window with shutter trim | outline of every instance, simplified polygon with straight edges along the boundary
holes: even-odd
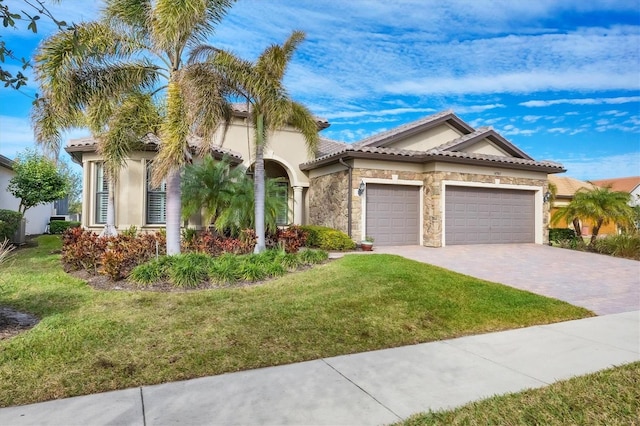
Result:
[[[152,187],[152,162],[146,162],[146,224],[166,224],[166,182],[164,181],[157,187]]]
[[[96,176],[95,180],[96,184],[95,189],[95,224],[105,224],[107,216],[108,192],[108,181],[105,176],[103,163],[96,163],[95,172],[96,170]]]
[[[279,226],[288,225],[289,221],[288,191],[288,182],[277,182],[277,189],[274,195],[279,199],[282,200],[282,209],[277,212],[276,219],[276,224]]]

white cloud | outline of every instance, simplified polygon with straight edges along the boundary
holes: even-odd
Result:
[[[505,125],[499,131],[502,135],[509,136],[531,136],[539,132],[543,128],[539,127],[535,129],[521,129],[513,125]]]
[[[568,128],[550,128],[546,130],[548,131],[546,132],[553,133],[558,133],[563,134],[570,133],[572,129]]]
[[[504,108],[507,106],[503,104],[487,104],[485,105],[458,106],[452,108],[454,112],[459,114],[468,113],[477,113],[482,112],[493,109],[500,108]]]
[[[567,170],[567,175],[581,180],[594,180],[619,177],[636,176],[640,173],[640,151],[608,156],[595,156],[589,157],[583,156],[562,158],[554,159],[564,165]]]
[[[377,116],[400,115],[410,113],[431,113],[435,111],[433,108],[395,108],[397,109],[374,110],[347,111],[335,112],[326,114],[328,118],[336,119],[337,118],[350,118],[370,116]]]
[[[635,96],[631,97],[600,98],[561,99],[549,100],[533,100],[520,103],[519,105],[527,107],[545,107],[553,105],[565,104],[578,105],[591,105],[614,104],[622,104],[636,102],[640,102],[640,96]]]

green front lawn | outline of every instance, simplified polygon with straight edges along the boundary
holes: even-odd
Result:
[[[410,426],[435,425],[585,425],[636,425],[640,423],[640,362],[639,362],[559,382],[544,388],[530,390],[491,398],[471,403],[457,409],[416,415],[397,425]]]
[[[384,348],[591,316],[591,312],[565,303],[391,255],[352,255],[259,285],[241,288],[170,293],[142,291],[95,291],[84,282],[63,273],[59,255],[49,253],[60,246],[58,237],[44,236],[39,239],[40,247],[20,250],[0,274],[0,304],[38,315],[42,320],[35,328],[14,338],[0,342],[0,407],[125,388]]]

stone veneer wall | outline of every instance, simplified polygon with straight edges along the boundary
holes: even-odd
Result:
[[[309,196],[309,216],[310,224],[326,226],[340,230],[346,233],[348,232],[348,203],[347,199],[348,193],[348,172],[346,170],[310,179]]]

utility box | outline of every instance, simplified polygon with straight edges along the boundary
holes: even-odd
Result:
[[[26,243],[26,220],[27,219],[23,218],[20,223],[20,224],[18,228],[14,234],[11,242],[16,245],[22,245]]]

